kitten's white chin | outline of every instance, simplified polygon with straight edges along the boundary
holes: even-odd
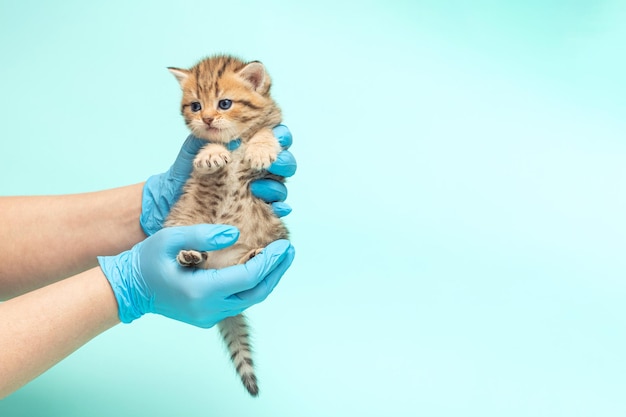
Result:
[[[213,142],[227,143],[234,139],[228,132],[222,129],[214,128],[210,128],[206,127],[208,128],[197,129],[193,132],[196,137]]]

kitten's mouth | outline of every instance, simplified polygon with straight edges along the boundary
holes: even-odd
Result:
[[[220,130],[222,129],[213,126],[209,126],[205,125],[202,129],[202,134],[203,136],[207,136],[208,139],[215,140],[215,138],[221,136],[222,131]]]
[[[202,138],[206,140],[220,142],[227,142],[231,139],[227,137],[228,135],[227,130],[218,127],[205,125],[202,129],[197,131],[196,136]]]

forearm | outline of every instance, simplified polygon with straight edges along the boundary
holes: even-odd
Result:
[[[0,198],[0,289],[0,300],[13,297],[83,271],[96,265],[96,256],[116,254],[128,249],[145,237],[140,225],[142,183],[130,186],[90,193],[56,196],[10,197]]]
[[[0,398],[3,398],[57,363],[97,335],[119,323],[116,300],[107,279],[99,268],[94,268],[80,274],[10,300],[0,304],[0,385]]]

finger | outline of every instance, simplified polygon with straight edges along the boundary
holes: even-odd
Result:
[[[255,197],[259,198],[268,203],[280,202],[285,200],[287,197],[287,187],[282,183],[274,180],[266,179],[261,179],[255,181],[250,184],[250,190]]]
[[[231,245],[236,242],[239,236],[239,230],[233,226],[225,225],[197,224],[197,225],[173,227],[162,229],[168,233],[166,245],[168,254],[175,256],[181,249],[191,249],[199,251],[212,251],[222,249]]]
[[[175,161],[171,168],[171,170],[173,177],[182,180],[186,180],[189,176],[192,170],[192,163],[199,150],[207,144],[207,142],[192,135],[189,135],[183,144]]]
[[[273,211],[276,216],[280,218],[284,217],[291,213],[292,209],[290,205],[286,203],[282,202],[275,202],[271,204],[272,208]]]
[[[288,255],[290,244],[288,240],[278,240],[269,245],[253,258],[244,264],[237,265],[217,270],[203,270],[210,274],[210,278],[217,291],[221,292],[224,296],[228,296],[239,293],[253,288],[268,276]]]
[[[281,124],[274,127],[273,132],[274,135],[277,139],[283,149],[288,149],[292,145],[293,139],[292,135],[288,128],[284,125]]]
[[[253,288],[233,295],[233,298],[238,298],[250,305],[256,304],[264,300],[274,289],[286,271],[292,263],[295,256],[295,248],[290,245],[283,260],[278,264],[276,268],[272,271],[258,284]]]
[[[292,142],[292,138],[291,133],[287,127],[283,125],[277,125],[273,130],[274,135],[278,141],[282,149],[287,149],[291,146]],[[242,140],[238,138],[229,142],[225,145],[228,150],[232,151],[238,148],[241,144]]]
[[[225,144],[225,147],[230,151],[236,150],[240,146],[242,141],[241,140],[240,138],[237,138]]]
[[[285,177],[290,177],[294,175],[296,171],[297,167],[297,163],[295,158],[291,152],[287,150],[284,150],[279,153],[276,160],[268,167],[267,171],[273,174]]]

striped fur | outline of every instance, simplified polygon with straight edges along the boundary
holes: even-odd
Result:
[[[191,69],[168,68],[179,81],[183,94],[180,112],[193,135],[208,142],[194,160],[194,168],[181,197],[172,209],[165,226],[191,225],[199,223],[230,224],[239,228],[240,236],[236,244],[220,251],[200,253],[191,249],[180,252],[178,259],[180,265],[203,268],[220,268],[244,262],[272,241],[288,237],[287,229],[268,204],[252,196],[249,187],[252,180],[269,177],[265,170],[276,158],[281,148],[270,129],[281,121],[281,111],[270,96],[271,80],[261,62],[246,63],[231,56],[221,55],[202,60]],[[259,391],[253,365],[248,323],[242,314],[219,322],[218,327],[229,352],[234,366],[248,392],[255,397]],[[230,151],[223,145],[237,138],[241,138],[242,144],[237,150]],[[269,176],[274,179],[282,181],[281,177]]]

